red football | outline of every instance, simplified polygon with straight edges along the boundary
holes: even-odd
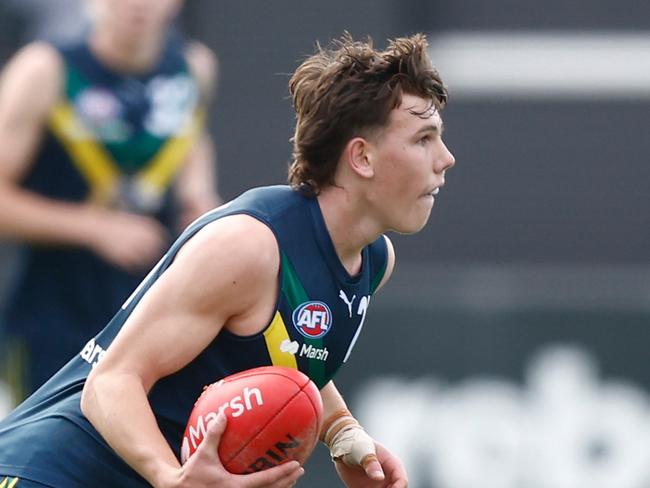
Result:
[[[303,464],[313,450],[317,442],[322,419],[322,400],[317,387],[306,375],[294,369],[272,366],[247,370],[227,377],[207,387],[196,402],[189,418],[182,442],[181,459],[183,463],[192,455],[205,436],[207,425],[216,418],[220,409],[227,415],[227,427],[221,438],[218,453],[223,465],[229,472],[239,474],[259,471],[290,460],[296,460]]]

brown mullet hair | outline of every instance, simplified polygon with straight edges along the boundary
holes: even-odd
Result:
[[[447,90],[427,54],[427,40],[422,34],[391,40],[384,51],[375,50],[370,38],[365,42],[356,41],[347,33],[326,48],[317,45],[316,52],[305,60],[296,70],[289,82],[289,89],[296,114],[296,126],[293,141],[293,160],[289,168],[288,180],[293,187],[310,194],[318,194],[325,186],[334,185],[334,175],[342,150],[351,138],[359,136],[366,137],[372,132],[385,126],[391,111],[401,104],[403,94],[407,93],[431,100],[430,108],[442,109],[447,101]]]

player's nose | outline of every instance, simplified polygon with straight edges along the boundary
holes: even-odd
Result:
[[[443,142],[442,147],[442,152],[438,156],[435,162],[434,166],[436,173],[442,173],[453,166],[455,163],[455,158],[453,154]]]

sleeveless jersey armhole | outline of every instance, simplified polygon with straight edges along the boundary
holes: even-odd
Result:
[[[381,282],[386,272],[388,261],[388,252],[386,240],[386,236],[382,235],[370,245],[370,250],[369,254],[370,260],[370,272],[371,280],[370,293],[373,295]]]

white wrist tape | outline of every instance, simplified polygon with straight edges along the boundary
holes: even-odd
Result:
[[[377,459],[374,440],[367,434],[354,417],[346,410],[340,410],[331,416],[325,421],[322,433],[321,440],[329,447],[331,456],[333,460],[340,460],[350,466],[360,466],[364,468],[371,462]]]

